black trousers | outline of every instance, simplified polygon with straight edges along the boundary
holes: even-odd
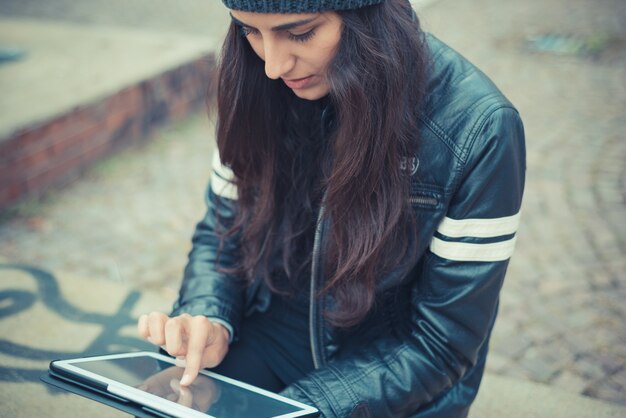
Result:
[[[273,295],[272,302],[266,312],[256,312],[245,318],[241,326],[238,340],[231,344],[228,354],[223,361],[214,371],[218,373],[277,393],[290,383],[301,378],[314,369],[310,346],[308,322],[308,299],[306,295],[296,299]]]
[[[227,355],[220,365],[211,370],[219,374],[262,388],[276,393],[279,392],[286,386],[272,370],[265,360],[255,344],[251,343],[250,339],[243,338],[232,344]]]

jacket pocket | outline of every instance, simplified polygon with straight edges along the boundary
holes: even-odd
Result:
[[[421,184],[417,182],[411,182],[411,191],[409,201],[412,207],[416,209],[436,210],[441,206],[442,198],[442,193],[438,186]]]

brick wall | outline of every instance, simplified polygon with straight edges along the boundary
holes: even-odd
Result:
[[[212,56],[207,56],[126,88],[108,97],[93,103],[82,105],[65,114],[39,124],[21,129],[0,141],[0,212],[20,200],[29,197],[42,197],[49,189],[66,185],[77,178],[94,162],[148,136],[154,128],[171,121],[181,119],[191,111],[205,105],[206,94],[213,95],[215,61]]]

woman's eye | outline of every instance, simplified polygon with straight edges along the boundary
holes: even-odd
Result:
[[[240,31],[242,35],[242,36],[246,37],[252,34],[254,34],[258,33],[258,30],[255,29],[250,27],[244,26],[240,26]]]
[[[301,42],[305,42],[312,38],[315,34],[315,30],[313,29],[301,34],[294,34],[290,32],[288,32],[288,38],[293,41]]]

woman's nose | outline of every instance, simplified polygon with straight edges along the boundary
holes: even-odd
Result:
[[[277,79],[291,71],[295,63],[295,58],[291,53],[287,47],[279,42],[266,42],[264,46],[265,70],[267,77],[271,79]]]

